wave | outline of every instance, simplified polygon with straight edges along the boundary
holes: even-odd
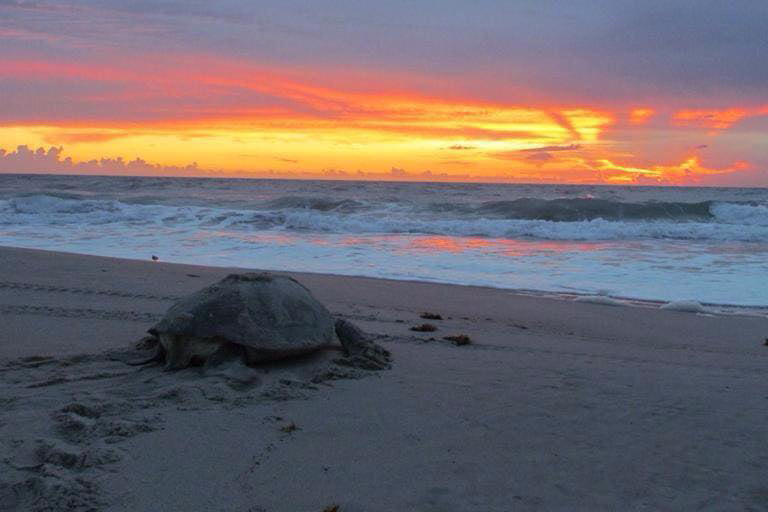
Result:
[[[592,198],[566,198],[556,199],[522,198],[514,200],[486,202],[475,210],[480,214],[498,216],[506,218],[568,222],[599,219],[610,220],[655,220],[659,219],[680,220],[705,220],[712,217],[710,210],[711,202],[707,201],[694,203],[664,202],[631,203]]]
[[[768,226],[768,206],[744,203],[740,204],[730,203],[713,203],[710,209],[712,214],[718,222],[733,224],[742,224],[756,226]]]
[[[712,201],[690,202],[665,202],[651,201],[643,203],[633,203],[594,198],[560,198],[556,199],[520,198],[521,199],[484,202],[476,206],[463,203],[432,203],[428,208],[435,213],[451,213],[496,218],[539,220],[562,222],[571,222],[600,219],[607,220],[672,220],[683,221],[687,220],[708,221],[716,217],[711,208],[717,203]]]
[[[569,222],[560,222],[544,220],[510,219],[467,219],[437,220],[406,218],[398,216],[358,217],[320,216],[296,212],[283,215],[283,228],[298,231],[334,233],[419,234],[503,238],[517,239],[522,238],[549,240],[597,241],[604,240],[667,239],[680,240],[758,242],[768,242],[768,225],[743,225],[697,222],[672,222],[654,221],[648,222],[608,221],[603,219]]]
[[[266,204],[271,208],[276,209],[303,209],[316,210],[325,212],[329,211],[350,212],[361,210],[366,208],[366,204],[359,201],[348,199],[344,199],[340,200],[331,198],[317,197],[292,196],[278,198],[270,201]]]
[[[487,202],[476,205],[443,205],[442,209],[429,205],[422,207],[397,203],[366,203],[361,201],[291,196],[279,198],[250,209],[127,203],[116,200],[91,199],[45,195],[32,195],[0,200],[0,225],[17,227],[32,226],[40,227],[70,225],[82,227],[103,225],[181,229],[187,231],[218,229],[244,232],[259,230],[282,230],[310,233],[365,234],[417,234],[588,241],[609,240],[657,239],[768,242],[768,207],[759,204],[710,202],[690,203],[627,203],[590,199],[523,200]]]

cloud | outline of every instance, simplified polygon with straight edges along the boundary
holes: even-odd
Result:
[[[551,152],[564,151],[573,151],[581,149],[581,144],[571,144],[569,145],[555,145],[523,149],[518,152],[525,153]]]
[[[768,186],[768,169],[764,169],[753,167],[734,169],[730,171],[715,175],[705,176],[699,179],[696,184],[699,185],[725,187],[764,187]]]
[[[471,150],[476,149],[474,146],[464,145],[459,144],[455,144],[450,146],[446,149],[453,150]]]
[[[20,0],[0,0],[0,7],[6,7],[29,8],[36,8],[42,6],[41,2],[34,1]]]
[[[332,168],[317,171],[297,170],[288,172],[281,170],[261,169],[220,170],[200,167],[195,163],[184,166],[161,165],[138,158],[127,160],[121,157],[105,157],[78,162],[63,156],[63,147],[36,148],[21,145],[10,151],[0,148],[0,173],[103,174],[156,176],[286,178],[321,179],[352,179],[428,181],[533,182],[562,183],[565,176],[569,183],[606,183],[765,187],[768,183],[768,168],[744,161],[735,161],[725,166],[703,165],[695,155],[675,164],[640,167],[625,166],[606,159],[591,159],[575,156],[565,163],[569,170],[566,176],[554,156],[545,152],[526,154],[522,160],[519,152],[515,152],[520,163],[531,162],[510,174],[490,176],[482,172],[477,174],[434,171],[408,171],[404,168],[392,167],[388,172],[364,170],[350,171]],[[474,168],[473,162],[467,162],[466,168]],[[553,159],[553,165],[543,165]]]
[[[759,0],[748,0],[741,2],[722,2],[715,0],[680,0],[670,3],[663,0],[647,0],[641,3],[623,0],[614,3],[614,17],[597,32],[589,44],[576,46],[575,51],[582,58],[582,51],[590,49],[596,52],[593,58],[605,59],[600,63],[631,79],[640,79],[664,88],[691,91],[690,84],[698,84],[706,94],[718,87],[756,88],[763,91],[768,80],[768,68],[757,63],[764,57],[768,42],[765,37],[765,27],[768,22],[768,4]]]
[[[498,159],[516,161],[526,161],[535,163],[540,165],[552,161],[556,157],[551,153],[574,151],[578,151],[583,147],[579,144],[574,143],[567,145],[551,145],[517,150],[490,152],[488,156]]]
[[[674,113],[672,120],[675,125],[682,126],[699,126],[711,129],[715,132],[727,129],[742,119],[750,115],[759,115],[760,111],[750,112],[742,108],[732,108],[721,110],[682,110]]]
[[[198,18],[246,23],[254,18],[245,5],[239,6],[224,2],[214,3],[203,0],[135,0],[128,2],[120,0],[49,0],[45,1],[33,0],[0,0],[0,7],[14,8],[43,11],[60,11],[64,15],[75,12],[84,17],[93,19],[113,17],[117,14],[141,16],[145,22],[147,17],[160,16],[175,18]]]
[[[138,134],[137,133],[127,132],[116,132],[100,131],[96,132],[88,131],[59,131],[52,133],[47,133],[43,134],[43,138],[46,142],[54,144],[72,144],[90,142],[105,142],[121,138],[130,137]]]
[[[386,3],[277,0],[212,2],[203,0],[52,0],[40,1],[0,0],[0,25],[81,39],[97,54],[111,48],[152,51],[161,43],[165,52],[192,47],[205,54],[281,63],[288,68],[391,69],[407,75],[422,69],[443,87],[448,76],[453,87],[484,92],[496,99],[543,98],[608,101],[653,98],[723,98],[712,91],[731,93],[730,98],[765,97],[768,69],[764,64],[768,41],[764,36],[768,20],[768,4],[762,0],[726,2],[719,0],[631,0],[563,2],[520,0],[514,2],[447,0],[424,0],[415,7],[411,0],[392,0]],[[74,49],[52,44],[48,50],[50,57],[80,57]],[[28,54],[29,43],[14,47]]]
[[[628,119],[629,123],[633,125],[642,125],[648,122],[653,115],[655,114],[655,110],[651,108],[635,108],[630,111]]]
[[[47,170],[56,171],[72,164],[70,159],[61,160],[62,147],[51,147],[47,150],[41,147],[34,150],[25,145],[20,145],[13,151],[8,152],[4,149],[0,149],[0,171],[9,172],[22,172]]]
[[[127,161],[120,157],[112,158],[106,157],[75,163],[70,157],[62,158],[63,147],[56,147],[32,149],[25,145],[19,145],[15,150],[9,151],[0,148],[0,173],[89,173],[151,175],[176,174],[195,175],[199,169],[196,163],[185,166],[170,166],[150,163],[138,157],[133,160]]]
[[[549,161],[554,158],[550,153],[546,152],[538,152],[530,155],[526,157],[526,160],[540,163],[544,163]]]
[[[114,59],[119,65],[109,62],[53,62],[42,60],[7,60],[0,69],[0,92],[7,101],[0,102],[0,123],[23,125],[78,125],[105,126],[125,130],[150,129],[156,123],[183,123],[232,128],[245,124],[251,129],[266,126],[306,131],[333,126],[351,130],[398,134],[417,138],[504,140],[521,139],[535,143],[561,140],[564,130],[555,121],[549,109],[487,103],[481,100],[430,96],[414,91],[393,94],[376,90],[361,91],[324,85],[324,80],[305,76],[297,77],[288,70],[280,68],[262,68],[243,61],[218,61],[209,57],[185,54]],[[453,144],[450,149],[473,149],[473,144]],[[71,139],[51,140],[54,144],[76,142],[74,134]],[[575,111],[564,110],[561,118],[576,116]],[[192,62],[206,71],[202,73],[191,67]],[[84,138],[93,131],[82,131]],[[588,110],[578,110],[583,117]]]
[[[248,23],[254,21],[254,16],[258,11],[250,6],[248,2],[211,2],[207,0],[133,0],[127,2],[123,0],[92,0],[85,2],[80,2],[89,4],[95,9],[105,9],[120,13],[144,17],[149,16],[163,16],[173,18],[199,18],[204,20],[221,21],[241,23]]]

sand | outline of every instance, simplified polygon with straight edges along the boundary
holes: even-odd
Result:
[[[311,274],[293,274],[337,315],[356,322],[393,353],[393,369],[376,372],[342,368],[328,352],[294,362],[253,369],[235,363],[206,373],[197,368],[174,372],[124,364],[137,353],[132,345],[176,299],[223,277],[230,269],[123,260],[0,247],[0,510],[322,511],[337,504],[339,511],[768,510],[768,346],[768,318],[751,316],[727,316],[526,296],[494,289]],[[441,314],[444,320],[426,320],[439,328],[430,334],[410,331],[425,311]],[[461,347],[441,338],[462,333],[474,341]]]

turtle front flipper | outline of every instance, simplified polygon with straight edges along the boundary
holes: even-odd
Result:
[[[347,358],[337,362],[354,367],[371,370],[379,370],[391,368],[391,356],[390,352],[372,341],[369,338],[361,329],[349,321],[342,319],[338,319],[335,323],[335,332],[341,343]]]
[[[126,357],[112,357],[112,359],[122,362],[130,366],[142,366],[154,363],[163,363],[165,360],[165,350],[157,337],[153,335],[150,335],[143,338],[136,343],[136,349],[143,350],[152,350],[152,355],[138,360],[131,360]]]
[[[223,343],[221,339],[211,338],[185,337],[180,335],[165,333],[159,333],[160,345],[165,349],[165,370],[178,370],[186,368],[190,366],[203,366],[209,358],[219,352]]]

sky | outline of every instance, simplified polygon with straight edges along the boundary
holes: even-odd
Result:
[[[659,185],[768,186],[768,3],[763,0],[584,0],[580,1],[394,0],[387,1],[205,0],[0,0],[0,172],[48,172],[150,175],[249,176],[352,179],[490,181]]]

